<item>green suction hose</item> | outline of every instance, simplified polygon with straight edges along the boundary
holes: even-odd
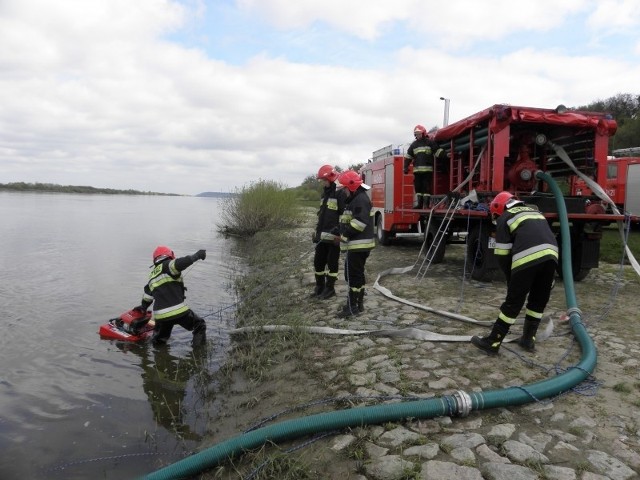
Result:
[[[461,391],[443,397],[392,404],[387,404],[329,412],[281,422],[242,434],[147,475],[146,480],[172,480],[190,477],[216,466],[249,450],[257,448],[269,442],[277,443],[323,432],[403,420],[407,418],[427,419],[442,416],[466,416],[471,411],[498,407],[520,405],[558,395],[571,389],[586,379],[594,370],[597,358],[596,349],[581,320],[581,313],[577,306],[572,274],[570,234],[564,197],[554,180],[544,172],[538,171],[536,177],[548,183],[554,193],[561,226],[562,265],[566,302],[572,330],[581,348],[582,358],[578,364],[561,375],[528,385],[493,391],[468,393]]]

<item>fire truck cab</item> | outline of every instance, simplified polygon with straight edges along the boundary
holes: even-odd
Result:
[[[631,221],[635,223],[640,222],[640,156],[632,157],[614,157],[608,157],[607,164],[605,185],[603,185],[603,189],[616,205],[620,211],[624,212],[629,216]],[[601,201],[594,194],[585,181],[577,176],[572,176],[569,183],[571,195],[581,195],[587,197],[591,200],[597,202]],[[640,154],[640,148],[637,148],[635,153]],[[613,151],[614,155],[618,151]]]
[[[615,133],[618,124],[608,115],[603,113],[569,110],[562,107],[551,109],[505,105],[495,105],[440,129],[434,134],[434,140],[447,152],[448,158],[435,164],[431,200],[423,209],[413,210],[413,175],[403,175],[404,149],[393,145],[377,150],[361,170],[365,183],[371,185],[370,193],[374,209],[378,241],[384,245],[403,235],[421,235],[428,245],[437,238],[437,233],[446,224],[446,235],[436,249],[432,262],[437,263],[444,260],[446,244],[466,242],[468,261],[472,267],[471,277],[477,280],[489,281],[499,274],[493,251],[495,232],[487,207],[496,194],[504,190],[512,192],[522,200],[539,208],[558,237],[560,232],[555,199],[547,184],[535,176],[539,169],[561,183],[574,174],[573,168],[593,176],[601,186],[606,183],[606,168],[597,168],[606,164],[609,137]],[[564,199],[569,218],[572,250],[572,274],[575,280],[585,279],[590,269],[598,267],[602,227],[625,217],[608,213],[600,204],[588,202],[586,196],[566,195]],[[468,199],[451,211],[450,202],[461,198]],[[563,274],[560,261],[559,274]]]

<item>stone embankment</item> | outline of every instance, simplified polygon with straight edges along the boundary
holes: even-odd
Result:
[[[552,399],[534,399],[527,405],[472,412],[465,418],[408,419],[399,423],[365,426],[335,434],[296,452],[315,478],[374,480],[423,479],[492,480],[625,480],[639,478],[640,464],[640,324],[637,304],[640,281],[627,267],[622,273],[617,265],[603,265],[575,288],[584,322],[598,350],[598,365],[588,381]],[[403,337],[362,335],[317,335],[302,360],[276,360],[268,382],[233,386],[235,410],[226,421],[244,426],[265,416],[321,398],[342,399],[324,410],[413,398],[441,397],[458,391],[475,392],[521,386],[558,375],[579,362],[581,351],[564,319],[565,301],[563,283],[558,279],[547,312],[554,328],[547,328],[548,338],[539,342],[535,353],[526,353],[514,344],[504,344],[498,357],[488,357],[466,341],[435,342]],[[477,319],[479,324],[460,321],[393,300],[370,288],[379,273],[391,267],[405,267],[417,262],[418,244],[375,248],[367,264],[368,287],[363,314],[343,320],[335,316],[347,296],[343,280],[337,284],[338,298],[321,301],[307,298],[312,289],[311,258],[303,259],[277,287],[305,309],[305,325],[360,330],[412,328],[462,337],[487,333],[505,293],[505,282],[481,283],[469,280],[463,246],[451,246],[442,264],[431,265],[424,278],[416,278],[416,269],[401,275],[390,275],[379,281],[394,294],[415,303]],[[252,398],[261,398],[259,411],[240,408]],[[517,337],[522,327],[515,325],[511,337]]]

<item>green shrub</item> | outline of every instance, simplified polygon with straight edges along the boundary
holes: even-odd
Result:
[[[251,236],[259,231],[294,227],[300,221],[302,214],[295,196],[295,192],[286,189],[278,182],[261,180],[257,182],[244,187],[234,195],[224,199],[221,210],[221,223],[217,225],[219,231],[225,234],[244,236]]]

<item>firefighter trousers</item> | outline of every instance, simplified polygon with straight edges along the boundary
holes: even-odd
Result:
[[[365,273],[365,267],[366,261],[370,253],[368,250],[364,251],[348,250],[346,254],[344,269],[345,279],[351,291],[360,291],[364,287],[366,282]]]
[[[325,242],[318,242],[316,246],[313,263],[315,272],[317,275],[328,270],[329,277],[330,276],[337,279],[339,267],[340,246],[333,243]]]
[[[420,173],[414,173],[414,188],[416,195],[421,196],[427,195],[431,195],[432,191],[433,177],[433,172],[422,172]]]
[[[508,282],[508,286],[506,298],[500,308],[500,318],[510,324],[514,323],[526,301],[526,306],[527,312],[533,312],[537,318],[541,317],[544,310],[549,300],[557,265],[555,261],[551,260],[546,261],[512,273]]]

